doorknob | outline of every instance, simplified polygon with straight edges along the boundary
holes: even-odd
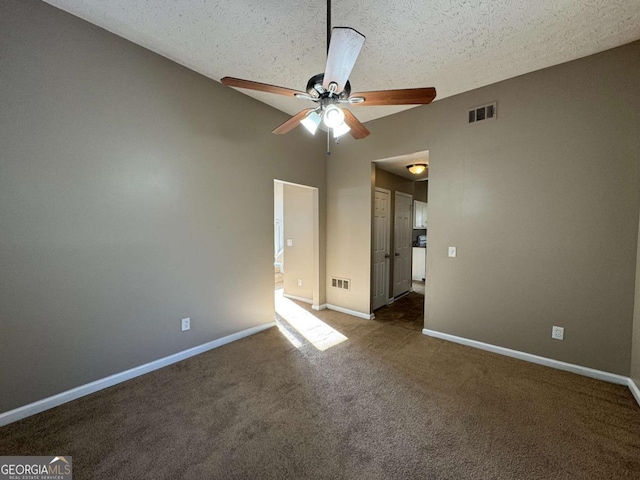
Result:
[[[390,258],[390,254],[386,253],[388,254],[385,254],[385,258]]]
[[[395,255],[397,257],[401,256],[400,255],[400,254],[396,252]]]

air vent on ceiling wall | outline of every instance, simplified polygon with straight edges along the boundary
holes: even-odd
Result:
[[[494,102],[489,104],[473,108],[468,110],[468,124],[483,122],[496,119],[497,113],[497,106],[496,102]]]
[[[332,287],[341,289],[350,290],[350,279],[347,279],[335,277],[331,277]]]

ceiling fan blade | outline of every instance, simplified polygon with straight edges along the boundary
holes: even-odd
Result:
[[[307,116],[308,113],[314,110],[313,108],[309,108],[301,111],[274,129],[271,133],[278,134],[285,134],[289,132],[299,125],[303,119]]]
[[[345,116],[345,122],[351,129],[349,132],[354,139],[362,139],[368,136],[370,133],[366,127],[347,109],[343,109]]]
[[[366,38],[354,29],[346,27],[337,27],[332,30],[323,82],[324,90],[330,90],[329,84],[334,83],[338,84],[335,93],[342,92],[354,66]]]
[[[358,103],[355,102],[350,105],[359,106],[372,106],[395,105],[406,105],[429,104],[436,98],[436,92],[435,88],[430,87],[428,88],[416,88],[410,89],[386,90],[355,93],[350,95],[350,99],[354,98],[364,98],[364,101]]]
[[[297,95],[308,96],[306,92],[299,91],[273,85],[230,77],[225,77],[220,80],[222,84],[232,87],[241,88],[259,91],[293,97]]]

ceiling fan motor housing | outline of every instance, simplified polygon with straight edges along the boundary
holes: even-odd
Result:
[[[330,92],[324,89],[323,84],[324,77],[324,73],[320,73],[310,78],[307,84],[306,90],[308,94],[316,98],[322,98],[330,96]],[[346,81],[343,91],[338,93],[337,98],[343,100],[347,100],[351,92],[350,81]]]

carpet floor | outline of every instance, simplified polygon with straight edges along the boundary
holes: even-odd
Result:
[[[422,296],[413,293],[376,312],[376,320],[367,321],[330,311],[314,312],[302,304],[291,302],[283,309],[279,326],[1,428],[0,455],[72,455],[75,479],[487,479],[640,479],[640,410],[627,388],[422,336]]]

